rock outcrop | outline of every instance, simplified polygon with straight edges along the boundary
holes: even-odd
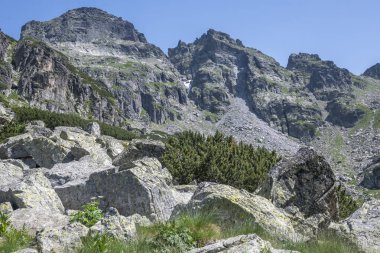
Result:
[[[380,190],[380,157],[374,158],[370,165],[366,168],[364,170],[363,174],[363,178],[360,184],[362,186],[368,189],[371,189],[376,190],[376,189]]]
[[[380,219],[379,221],[380,213],[380,200],[370,200],[363,204],[364,205],[360,208],[348,218],[340,223],[331,224],[330,229],[332,229],[348,239],[357,245],[365,252],[371,253],[375,253],[380,251]]]
[[[367,69],[363,74],[363,76],[371,77],[375,79],[379,79],[380,81],[380,63],[378,63],[373,66]]]
[[[293,215],[301,219],[303,223],[308,225],[311,229],[310,233],[315,234],[322,228],[326,228],[331,222],[339,219],[338,214],[339,207],[336,192],[336,181],[335,176],[328,162],[314,150],[309,148],[301,148],[294,157],[284,159],[270,171],[268,182],[264,183],[261,194],[271,200],[277,207],[282,208]]]
[[[53,228],[49,228],[44,230],[37,234],[37,242],[40,252],[45,253],[49,253],[53,252],[58,253],[68,253],[73,252],[79,248],[82,244],[81,238],[87,236],[89,229],[83,225],[79,223],[72,223],[67,225],[59,227],[59,226]]]
[[[162,167],[159,161],[154,158],[145,158],[135,161],[121,170],[115,168],[93,173],[86,179],[65,182],[64,184],[55,186],[55,190],[60,197],[66,209],[79,209],[82,205],[91,201],[91,199],[101,196],[101,207],[115,207],[123,216],[129,216],[137,213],[147,217],[153,221],[169,219],[175,206],[184,201],[177,192],[171,185],[172,178],[168,171]]]
[[[293,225],[291,216],[282,210],[274,206],[268,199],[225,185],[210,183],[201,183],[188,204],[183,206],[176,211],[175,215],[184,212],[197,212],[199,211],[210,212],[216,215],[221,221],[227,222],[237,223],[244,220],[250,220],[280,238],[293,241],[301,241],[306,239],[306,237],[297,232]]]
[[[139,33],[132,24],[117,17],[110,15],[104,11],[94,8],[81,8],[69,11],[59,17],[47,22],[32,21],[26,24],[22,28],[22,37],[44,38],[43,39],[53,43],[56,42],[91,42],[104,40],[109,38],[129,41],[146,43],[146,40],[143,34]]]
[[[12,41],[10,38],[0,31],[0,91],[10,89],[12,85],[12,67],[9,60],[11,57],[11,53],[13,49]]]
[[[161,141],[143,140],[134,140],[128,144],[128,146],[125,151],[116,157],[112,163],[116,166],[127,166],[132,162],[136,160],[141,159],[145,157],[155,157],[160,159],[163,154],[165,150],[165,145]]]
[[[147,218],[140,215],[136,214],[126,217],[123,216],[118,213],[117,209],[113,208],[109,208],[106,213],[104,218],[93,226],[92,226],[90,230],[92,234],[106,234],[123,241],[133,239],[136,235],[138,226],[147,226],[152,223]]]
[[[328,103],[326,109],[330,113],[326,119],[326,120],[336,125],[341,126],[348,128],[352,127],[365,115],[368,110],[364,105],[355,104],[354,98],[346,96],[341,96],[341,97],[334,99]]]
[[[336,98],[339,94],[349,92],[352,90],[353,83],[351,73],[345,69],[339,68],[331,61],[323,61],[318,55],[301,53],[299,54],[294,54],[290,55],[287,68],[295,72],[298,79],[302,80],[306,84],[308,88],[318,99],[327,101]]]

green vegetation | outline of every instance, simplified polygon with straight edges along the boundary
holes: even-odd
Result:
[[[53,129],[58,126],[79,127],[83,129],[91,122],[94,120],[89,120],[81,118],[79,115],[72,113],[64,114],[53,112],[41,110],[36,108],[28,107],[14,107],[13,110],[15,112],[16,116],[15,120],[11,122],[4,125],[2,130],[0,134],[0,142],[5,140],[7,138],[18,135],[23,133],[25,128],[25,124],[31,121],[36,120],[40,120],[44,121],[47,127]],[[130,140],[137,137],[136,133],[118,127],[109,125],[102,122],[98,122],[100,126],[102,134],[114,137],[120,140]]]
[[[86,204],[82,206],[81,210],[79,210],[73,214],[72,214],[70,218],[70,222],[78,222],[88,227],[90,227],[94,225],[100,220],[104,217],[103,211],[99,209],[99,203],[94,201]]]
[[[330,154],[331,154],[334,161],[338,163],[344,163],[346,162],[346,158],[344,154],[342,154],[342,151],[345,144],[344,141],[342,134],[338,132],[336,133],[335,134],[335,138],[330,139]]]
[[[4,236],[6,233],[6,232],[10,226],[10,223],[8,214],[7,214],[2,211],[0,211],[0,236]]]
[[[210,112],[206,110],[204,111],[203,112],[205,116],[205,119],[211,122],[215,123],[219,120],[219,116],[217,114]]]
[[[366,190],[365,192],[371,197],[376,199],[380,199],[380,190]]]
[[[306,253],[359,253],[360,251],[353,245],[334,234],[330,233],[329,234],[323,233],[314,240],[304,243],[295,243],[287,241],[281,241],[273,237],[271,233],[264,230],[251,220],[237,221],[225,224],[221,224],[219,219],[212,213],[199,213],[185,214],[167,222],[159,223],[146,227],[138,227],[136,240],[123,242],[106,235],[96,235],[87,237],[83,239],[83,246],[76,252],[81,253],[114,253],[124,252],[133,253],[180,253],[196,247],[202,247],[211,242],[217,240],[247,234],[256,234],[265,240],[270,241],[275,248],[295,250]],[[265,252],[270,252],[268,248]]]
[[[10,137],[22,134],[25,130],[25,124],[21,122],[13,121],[12,121],[4,124],[2,128],[0,128],[1,132],[0,133],[0,143],[4,141],[6,139]]]
[[[163,156],[163,163],[169,170],[175,179],[181,184],[187,184],[193,181],[210,181],[230,185],[238,188],[242,188],[252,192],[264,181],[270,168],[274,166],[279,160],[278,155],[273,151],[271,152],[264,148],[255,148],[251,145],[236,142],[232,137],[225,137],[222,133],[218,132],[213,136],[206,137],[198,133],[186,131],[168,139],[166,146],[166,150]]]
[[[26,248],[32,244],[33,238],[29,235],[25,229],[19,230],[12,228],[7,214],[1,211],[0,212],[0,237],[1,235],[2,239],[0,242],[0,252],[8,253],[9,252],[13,252],[21,249]]]
[[[362,253],[356,246],[333,233],[324,232],[320,234],[316,239],[306,243],[301,243],[281,242],[273,243],[273,246],[280,248],[285,248],[285,249],[298,251],[304,253]]]
[[[342,185],[338,185],[340,186],[337,189],[337,195],[339,207],[339,217],[342,219],[344,219],[348,217],[360,207],[360,203],[352,198],[349,194],[347,194],[346,190]]]
[[[83,246],[77,253],[98,252],[115,252],[142,253],[146,252],[169,253],[176,253],[185,252],[191,248],[202,247],[212,241],[233,236],[244,234],[257,233],[263,230],[252,222],[247,222],[243,224],[220,224],[218,218],[211,213],[195,213],[191,214],[185,214],[170,221],[159,223],[146,227],[139,227],[136,240],[125,242],[124,243],[109,236],[103,235],[97,235],[88,237],[83,239]]]

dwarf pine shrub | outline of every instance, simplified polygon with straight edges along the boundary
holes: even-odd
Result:
[[[199,181],[210,181],[233,186],[237,188],[241,188],[253,192],[265,179],[270,168],[274,166],[279,160],[279,156],[273,151],[269,151],[263,147],[255,148],[251,145],[235,141],[233,137],[227,137],[217,131],[215,135],[207,137],[201,134],[190,131],[186,131],[168,139],[165,152],[162,159],[164,164],[169,170],[175,179],[181,184],[188,184],[194,180]]]

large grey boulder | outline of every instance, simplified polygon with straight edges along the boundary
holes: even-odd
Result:
[[[90,134],[96,136],[101,136],[101,130],[100,125],[96,122],[93,122],[89,123],[86,127],[86,131]]]
[[[231,252],[236,253],[261,253],[265,252],[278,253],[299,253],[296,251],[278,250],[273,248],[269,242],[263,240],[255,234],[250,234],[248,235],[241,235],[234,237],[226,239],[216,241],[204,247],[190,250],[186,253],[227,253]]]
[[[9,138],[5,143],[0,145],[0,159],[15,159],[28,160],[32,159],[34,161],[35,167],[41,167],[50,168],[56,163],[67,161],[69,158],[69,154],[70,150],[43,136],[33,138],[29,133]]]
[[[371,253],[376,253],[380,252],[380,200],[373,199],[364,203],[362,207],[355,212],[347,219],[339,223],[332,223],[329,228],[332,229],[342,236],[348,239],[354,243],[361,248],[364,252]]]
[[[69,217],[58,212],[52,212],[44,208],[36,207],[38,208],[21,208],[16,210],[11,213],[10,217],[11,225],[17,229],[21,229],[25,228],[33,237],[36,233],[41,231],[45,229],[53,228],[66,225],[69,223]]]
[[[110,165],[105,165],[94,162],[89,155],[77,161],[73,161],[69,163],[59,163],[53,166],[46,174],[50,181],[53,186],[54,187],[66,184],[68,183],[72,185],[81,183],[89,179],[90,176],[95,173],[112,169],[116,168]]]
[[[24,175],[23,168],[24,167],[20,166],[14,164],[9,160],[0,160],[0,187],[3,188],[13,185],[21,181]]]
[[[108,155],[113,159],[115,158],[123,152],[125,148],[124,147],[124,142],[116,139],[110,136],[101,135],[97,140],[96,139],[97,143],[101,144],[102,148],[106,150]]]
[[[160,159],[163,154],[165,150],[165,145],[161,141],[145,140],[132,140],[128,145],[128,146],[125,151],[118,156],[117,156],[113,162],[114,166],[125,166],[125,164],[130,164],[134,161],[145,157],[154,157]]]
[[[137,226],[146,226],[152,224],[147,218],[142,216],[138,214],[130,215],[132,216],[125,217],[119,214],[116,208],[109,208],[106,213],[104,219],[103,219],[90,228],[91,234],[106,234],[111,236],[120,240],[126,240],[131,239],[136,236]]]
[[[213,183],[201,183],[189,203],[175,211],[174,216],[186,212],[210,212],[215,214],[220,220],[227,222],[241,222],[250,220],[280,238],[293,241],[300,241],[306,239],[306,238],[296,231],[292,223],[291,216],[271,203],[269,200],[263,197],[252,194],[244,190],[239,190],[230,186]]]
[[[59,253],[68,253],[75,252],[75,250],[82,246],[81,238],[87,236],[89,229],[85,226],[79,223],[72,223],[67,225],[59,227],[49,228],[44,230],[37,234],[37,241],[38,247],[41,253],[52,253],[50,252]]]
[[[98,163],[100,165],[112,165],[112,160],[107,153],[102,144],[97,141],[97,136],[92,135],[85,131],[78,128],[72,127],[55,127],[53,135],[51,138],[58,144],[70,150],[70,153],[74,160],[79,160],[87,156],[87,158],[91,159],[94,163]]]
[[[282,161],[270,171],[268,181],[263,184],[260,194],[271,200],[275,206],[282,208],[297,217],[311,229],[310,233],[316,233],[319,228],[328,226],[329,223],[338,219],[338,207],[336,191],[336,182],[334,174],[328,162],[314,150],[309,148],[301,148],[296,155],[288,159]]]
[[[88,179],[78,180],[55,186],[56,191],[63,203],[66,209],[78,209],[84,204],[89,202],[94,198],[101,196],[101,207],[115,207],[123,216],[129,216],[137,213],[147,217],[152,220],[165,220],[169,219],[175,206],[182,202],[187,202],[181,199],[176,199],[181,195],[177,190],[170,186],[172,182],[172,178],[170,174],[161,164],[156,158],[145,158],[134,162],[130,167],[123,170],[116,168],[109,169],[91,174]],[[183,194],[187,198],[187,194]]]
[[[25,171],[23,177],[19,178],[21,174],[11,179],[11,184],[7,183],[0,185],[0,203],[6,202],[10,202],[14,209],[23,208],[40,208],[50,212],[59,213],[63,213],[64,209],[61,201],[56,193],[52,187],[49,181],[41,170],[33,170],[29,171]]]

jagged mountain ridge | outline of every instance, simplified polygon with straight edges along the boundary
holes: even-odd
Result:
[[[22,39],[30,38],[45,42],[50,46],[68,56],[73,65],[93,78],[102,82],[106,89],[111,92],[115,100],[115,107],[118,111],[116,123],[120,124],[128,118],[151,120],[157,123],[162,123],[169,119],[173,120],[180,116],[175,107],[186,103],[185,87],[180,83],[179,75],[175,68],[171,65],[166,56],[161,49],[147,42],[144,35],[138,32],[132,24],[96,8],[80,8],[68,12],[59,17],[47,22],[40,22],[32,21],[23,26],[21,34]]]
[[[332,61],[323,61],[319,56],[301,53],[290,55],[288,65],[285,69],[274,59],[255,49],[244,46],[240,40],[236,40],[224,33],[210,30],[192,43],[179,42],[177,47],[169,50],[168,58],[158,47],[148,43],[144,35],[136,30],[132,24],[96,8],[79,8],[68,12],[59,17],[47,22],[32,21],[23,26],[19,44],[3,35],[0,49],[3,59],[0,71],[4,90],[8,92],[12,86],[31,105],[52,111],[80,113],[83,117],[91,117],[116,125],[136,124],[172,132],[190,128],[206,133],[219,129],[240,136],[247,142],[256,143],[261,136],[247,137],[244,131],[252,132],[249,127],[237,127],[241,122],[237,114],[235,120],[229,110],[235,110],[235,98],[244,100],[250,111],[260,118],[255,120],[269,136],[278,136],[277,130],[286,135],[297,138],[304,142],[316,142],[325,129],[344,127],[348,129],[356,125],[372,110],[378,110],[376,93],[367,98],[366,87],[377,89],[377,81],[368,73],[361,77],[355,76],[347,70],[339,68]],[[297,147],[297,141],[289,139],[281,146]],[[275,137],[262,143],[270,148],[274,147]],[[215,124],[228,114],[228,122],[236,122],[234,126],[224,121]],[[376,148],[371,148],[368,160],[377,153]],[[247,113],[243,108],[238,114]],[[274,129],[267,128],[266,123]]]

